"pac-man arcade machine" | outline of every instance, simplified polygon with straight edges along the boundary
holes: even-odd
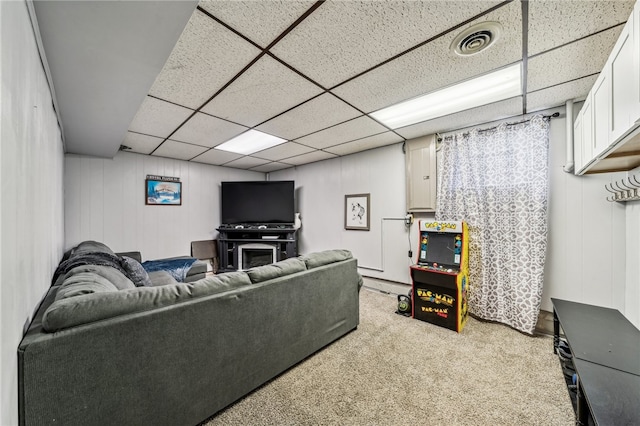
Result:
[[[419,221],[419,228],[420,237],[417,264],[411,266],[412,288],[412,316],[417,319],[435,324],[458,332],[462,331],[468,316],[467,296],[468,280],[468,231],[466,223],[459,221],[446,222],[430,221]]]

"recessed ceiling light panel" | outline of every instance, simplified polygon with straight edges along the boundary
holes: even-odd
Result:
[[[450,46],[450,50],[461,56],[469,56],[474,55],[488,48],[498,40],[503,30],[502,25],[498,22],[488,21],[479,23],[468,28],[455,37]]]
[[[247,155],[281,144],[287,140],[255,130],[249,130],[232,139],[213,148],[239,154]]]
[[[429,120],[472,108],[477,107],[517,96],[522,95],[521,74],[521,64],[517,63],[490,73],[423,95],[377,111],[370,114],[373,118],[387,126],[394,129]]]

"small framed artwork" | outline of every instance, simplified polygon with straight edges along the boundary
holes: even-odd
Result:
[[[146,205],[181,205],[182,201],[181,182],[177,181],[173,181],[147,178],[145,181],[145,201]]]
[[[370,227],[370,194],[353,194],[349,195],[345,195],[345,229],[350,230],[362,230],[369,231]]]

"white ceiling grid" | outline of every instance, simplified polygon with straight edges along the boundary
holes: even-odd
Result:
[[[596,1],[530,0],[485,1],[300,1],[202,0],[130,126],[124,144],[134,152],[264,172],[278,170],[397,143],[426,134],[449,131],[542,110],[586,95],[603,65],[633,6],[633,0]],[[373,111],[517,62],[527,67],[526,95],[394,130],[388,128],[368,116]],[[460,57],[448,48],[459,32],[481,21],[499,21],[504,31],[489,49],[470,57]],[[246,156],[214,149],[218,145],[251,128],[288,140],[280,145]]]

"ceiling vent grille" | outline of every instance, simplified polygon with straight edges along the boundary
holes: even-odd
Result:
[[[482,22],[468,28],[455,37],[450,47],[453,52],[461,56],[469,56],[474,55],[488,48],[498,40],[502,32],[503,26],[498,22]]]

